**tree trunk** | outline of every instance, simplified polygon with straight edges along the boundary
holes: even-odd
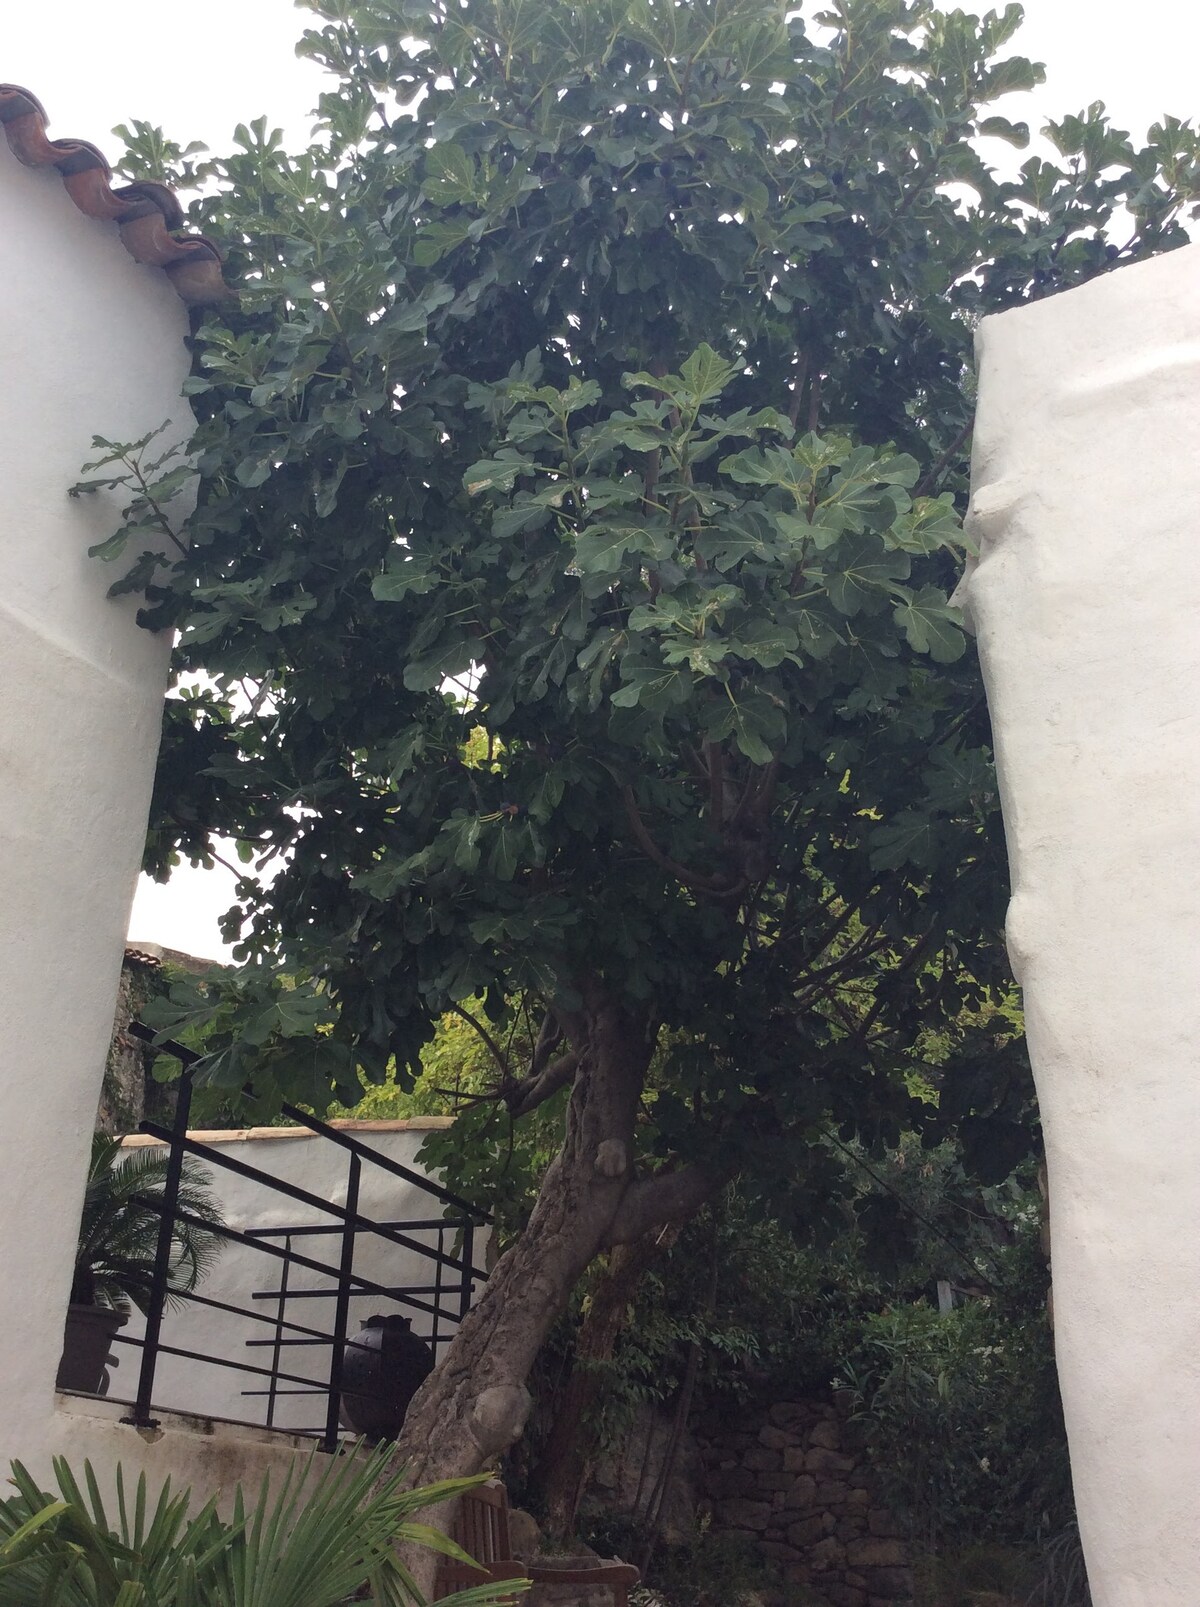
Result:
[[[572,1040],[581,1055],[567,1114],[562,1148],[549,1169],[526,1230],[498,1262],[480,1298],[464,1320],[441,1362],[413,1399],[392,1461],[405,1467],[412,1486],[486,1470],[522,1434],[531,1402],[525,1380],[552,1324],[563,1309],[578,1278],[605,1243],[630,1185],[633,1128],[651,1048],[645,1024],[594,987],[586,990],[584,1008],[573,1022]],[[426,1596],[431,1594],[434,1560],[428,1553],[414,1553],[405,1559]],[[433,1510],[423,1517],[446,1528],[451,1512]]]
[[[542,1499],[546,1532],[563,1540],[573,1534],[576,1515],[595,1452],[596,1430],[588,1420],[602,1392],[600,1366],[611,1359],[644,1272],[656,1254],[679,1233],[677,1228],[644,1235],[629,1245],[619,1245],[612,1251],[607,1269],[597,1283],[576,1340],[572,1367],[533,1480]]]

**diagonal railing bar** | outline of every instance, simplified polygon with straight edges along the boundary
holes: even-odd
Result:
[[[296,1106],[284,1102],[280,1107],[282,1114],[346,1149],[355,1152],[375,1165],[419,1187],[422,1191],[459,1210],[476,1221],[490,1226],[492,1218],[477,1206],[420,1173],[375,1151],[355,1138]],[[172,1039],[160,1039],[154,1031],[140,1022],[130,1022],[128,1032],[157,1053],[165,1053],[179,1060],[186,1070],[198,1063],[203,1056]]]
[[[223,1358],[215,1358],[207,1353],[159,1342],[158,1355],[171,1355],[235,1371],[268,1377],[275,1376],[288,1381],[310,1386],[322,1394],[326,1393],[328,1381],[280,1372],[274,1374],[272,1369]],[[116,1343],[135,1347],[140,1346],[141,1341],[131,1336],[125,1336],[118,1333],[114,1337]]]
[[[271,1244],[260,1239],[252,1239],[242,1231],[223,1225],[218,1226],[199,1216],[177,1207],[174,1213],[175,1220],[258,1250],[265,1254],[335,1279],[335,1288],[328,1290],[306,1291],[291,1291],[292,1298],[308,1295],[336,1295],[336,1280],[340,1279],[338,1267]],[[356,1275],[351,1275],[349,1281],[359,1293],[373,1294],[407,1304],[427,1314],[434,1314],[434,1308],[426,1303],[409,1297],[399,1290]],[[163,1201],[141,1195],[142,1200],[156,1210],[163,1210]],[[369,1219],[357,1219],[369,1227]]]
[[[422,1245],[417,1241],[392,1229],[383,1229],[372,1219],[356,1212],[350,1213],[343,1207],[263,1170],[229,1156],[213,1146],[206,1145],[184,1134],[178,1135],[156,1123],[148,1121],[142,1124],[142,1131],[237,1175],[260,1184],[274,1192],[283,1194],[307,1206],[337,1218],[340,1222],[351,1221],[357,1226],[408,1250],[435,1260],[441,1260],[454,1271],[462,1271],[462,1263],[455,1257]],[[336,1268],[322,1267],[331,1274],[336,1276]]]

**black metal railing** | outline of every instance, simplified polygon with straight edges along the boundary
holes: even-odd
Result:
[[[452,1338],[486,1272],[474,1264],[477,1234],[491,1219],[471,1203],[347,1133],[291,1105],[283,1105],[282,1114],[346,1153],[345,1205],[230,1155],[224,1145],[204,1143],[188,1132],[196,1054],[172,1040],[155,1044],[152,1030],[134,1022],[127,1030],[142,1042],[181,1061],[183,1067],[171,1126],[145,1121],[141,1130],[167,1144],[169,1152],[163,1194],[139,1198],[161,1214],[151,1292],[143,1335],[115,1335],[117,1342],[141,1350],[136,1396],[127,1422],[154,1427],[153,1411],[173,1406],[159,1385],[159,1359],[172,1357],[245,1375],[257,1381],[238,1393],[265,1401],[262,1427],[277,1428],[281,1397],[304,1396],[324,1399],[322,1423],[285,1426],[286,1432],[316,1437],[328,1451],[338,1443],[344,1357],[356,1344],[348,1332],[353,1302],[369,1297],[376,1312],[381,1304],[402,1309],[436,1355]],[[244,1227],[214,1226],[179,1206],[185,1156],[194,1155],[279,1199],[285,1199],[333,1220]],[[251,1307],[195,1291],[171,1290],[170,1275],[176,1225],[183,1222],[262,1256],[264,1285],[251,1290]],[[165,1340],[164,1322],[175,1301],[220,1312],[256,1326],[231,1356]],[[361,1209],[362,1177],[373,1166],[430,1198],[430,1215],[404,1220],[374,1220]],[[417,1257],[425,1280],[415,1283],[368,1277],[355,1266],[365,1243],[371,1243],[376,1263],[384,1246],[384,1265]],[[306,1373],[292,1355],[328,1352],[327,1365]],[[320,1240],[335,1240],[335,1256],[322,1260]],[[328,1326],[305,1315],[332,1308]],[[244,1360],[245,1350],[270,1354]],[[193,1399],[177,1408],[199,1411]]]

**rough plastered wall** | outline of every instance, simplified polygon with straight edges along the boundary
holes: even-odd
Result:
[[[186,313],[165,275],[129,257],[114,226],[91,220],[76,210],[55,170],[26,170],[0,142],[0,930],[0,1463],[84,1442],[55,1412],[53,1390],[90,1139],[110,1033],[126,926],[143,840],[158,739],[169,643],[135,627],[135,603],[106,599],[112,572],[87,556],[87,547],[112,532],[116,507],[104,498],[70,502],[65,494],[90,452],[93,433],[131,440],[173,416],[180,429],[186,423],[179,389],[187,370]]]
[[[1191,246],[982,324],[971,524],[982,551],[964,592],[977,633],[994,726],[1013,885],[1008,931],[1011,958],[1021,984],[1048,1154],[1056,1342],[1081,1528],[1096,1607],[1195,1607],[1200,1600],[1200,1105],[1200,463],[1200,246]]]

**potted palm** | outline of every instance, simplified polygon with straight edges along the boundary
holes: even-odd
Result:
[[[152,1203],[164,1196],[169,1151],[157,1146],[125,1151],[120,1140],[97,1132],[93,1141],[57,1387],[91,1394],[107,1393],[111,1341],[134,1307],[145,1314],[150,1300],[162,1212]],[[222,1220],[213,1199],[211,1179],[206,1169],[190,1157],[184,1160],[177,1207],[196,1221],[174,1221],[167,1285],[170,1294],[188,1293],[199,1284],[219,1250]]]

